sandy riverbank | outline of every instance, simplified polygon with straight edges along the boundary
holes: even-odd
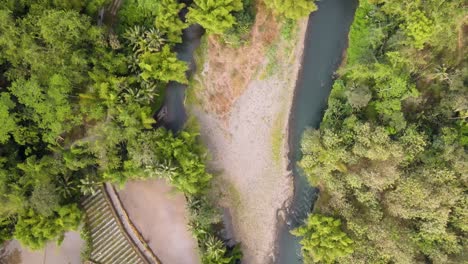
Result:
[[[238,98],[231,98],[232,103],[227,110],[220,114],[205,105],[211,103],[208,101],[191,107],[192,113],[199,119],[202,138],[211,153],[210,169],[218,175],[215,181],[215,190],[224,195],[219,205],[231,208],[235,239],[241,243],[244,256],[243,263],[252,264],[264,264],[272,261],[277,232],[277,211],[286,204],[293,195],[293,185],[291,173],[288,169],[288,125],[294,90],[302,56],[307,19],[300,22],[296,43],[290,53],[279,58],[283,59],[277,62],[278,70],[270,76],[262,76],[261,72],[268,62],[264,61],[257,76],[248,81],[246,87],[233,87],[237,84],[227,82],[226,89],[242,91]],[[197,94],[201,100],[209,93],[210,85],[205,85],[210,81],[201,72],[201,76],[196,76],[204,86],[203,90]],[[287,50],[284,41],[279,41],[278,51]]]
[[[124,188],[118,192],[120,200],[133,224],[138,230],[154,253],[160,260],[163,264],[199,264],[199,260],[196,242],[187,226],[188,220],[185,197],[181,193],[177,192],[167,184],[165,180],[157,179],[152,180],[138,181],[127,182]]]
[[[75,232],[67,232],[61,246],[57,246],[55,242],[49,242],[44,250],[32,251],[22,247],[18,241],[14,240],[5,243],[3,247],[0,250],[0,263],[3,264],[80,264],[81,262],[80,255],[81,249],[84,245],[84,241],[80,237],[79,233]]]

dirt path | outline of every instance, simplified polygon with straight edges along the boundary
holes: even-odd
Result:
[[[49,242],[44,250],[36,251],[31,251],[22,247],[18,241],[14,240],[6,243],[3,248],[0,249],[0,263],[3,264],[81,264],[80,255],[81,249],[85,243],[81,239],[79,233],[75,232],[67,232],[65,235],[65,239],[60,247],[57,246],[55,242]]]
[[[163,264],[199,264],[196,242],[187,227],[187,212],[185,208],[186,202],[184,196],[180,193],[175,192],[164,180],[148,180],[144,181],[135,181],[127,182],[124,189],[119,191],[119,197],[131,221],[142,235],[144,239]]]
[[[205,104],[192,106],[192,113],[196,115],[200,123],[202,138],[210,151],[211,156],[210,169],[220,175],[216,180],[215,188],[225,196],[220,205],[229,207],[232,212],[235,239],[241,243],[244,256],[243,263],[250,264],[265,264],[273,261],[273,250],[276,237],[277,212],[292,195],[292,179],[288,170],[287,146],[288,120],[298,70],[303,48],[303,40],[307,21],[301,21],[296,44],[289,54],[284,54],[278,62],[278,71],[270,76],[266,76],[264,80],[250,80],[245,87],[235,87],[236,83],[231,83],[227,79],[225,88],[243,92],[238,97],[230,98],[227,110],[222,112],[212,107],[205,107]],[[202,92],[197,94],[200,98],[210,93],[208,84]],[[206,76],[196,76],[205,84],[210,81]],[[277,50],[287,50],[284,46],[279,45]],[[227,64],[230,58],[226,58]],[[267,62],[263,61],[264,67]]]

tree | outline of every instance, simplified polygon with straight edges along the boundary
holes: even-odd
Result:
[[[265,0],[265,4],[276,13],[290,19],[297,19],[308,16],[312,12],[317,10],[317,6],[315,4],[313,0]]]
[[[165,45],[160,52],[154,53],[147,52],[142,54],[140,60],[139,64],[138,64],[142,71],[141,76],[144,80],[151,80],[149,79],[164,81],[162,82],[176,81],[182,83],[188,83],[185,73],[187,71],[188,67],[186,63],[178,60],[176,54],[170,50],[170,46]]]
[[[158,52],[164,44],[166,40],[163,38],[162,33],[160,33],[159,29],[155,28],[146,29],[142,27],[138,26],[133,26],[135,27],[129,29],[125,32],[124,36],[129,42],[135,55],[137,56],[143,53],[148,52]]]
[[[182,30],[188,27],[188,24],[183,22],[179,17],[180,10],[185,7],[185,3],[179,3],[173,0],[162,0],[156,10],[154,26],[163,32],[170,43],[182,43]]]
[[[222,241],[212,236],[210,236],[206,241],[204,246],[207,249],[203,252],[202,257],[202,263],[205,264],[233,264],[235,260],[232,256],[227,256],[227,250]]]
[[[456,47],[460,30],[459,26],[464,16],[461,1],[446,2],[434,1],[429,2],[381,0],[375,1],[361,1],[351,28],[347,62],[338,71],[340,76],[333,86],[325,115],[318,131],[308,130],[303,137],[301,165],[312,185],[320,187],[319,201],[313,209],[324,214],[335,215],[347,222],[344,231],[353,241],[353,253],[340,258],[337,262],[346,264],[357,263],[457,263],[462,259],[465,246],[466,221],[462,220],[467,210],[464,190],[466,186],[466,123],[464,119],[466,106],[465,92],[461,92],[466,78]]]
[[[189,11],[187,15],[187,21],[193,23],[197,23],[206,29],[208,33],[217,34],[221,34],[225,32],[233,26],[236,22],[236,20],[232,13],[233,12],[242,10],[243,7],[242,0],[194,0],[194,7],[189,7]]]
[[[52,183],[43,182],[35,186],[30,199],[31,207],[35,210],[40,214],[46,217],[52,215],[54,211],[59,205],[59,198],[56,192],[55,187]]]
[[[332,217],[316,214],[311,214],[307,219],[304,225],[291,231],[292,234],[301,238],[302,252],[304,259],[304,263],[314,263],[318,262],[329,263],[334,263],[336,260],[353,252],[352,246],[353,242],[341,229],[341,221]]]
[[[49,240],[57,239],[60,243],[65,231],[77,229],[81,219],[81,213],[76,204],[69,205],[63,206],[55,210],[53,215],[49,216],[44,216],[35,212],[34,210],[30,209],[19,216],[15,229],[14,235],[20,242],[22,244],[34,250],[42,248]]]
[[[17,127],[16,121],[14,117],[11,113],[12,108],[16,105],[14,103],[10,98],[10,97],[8,93],[0,93],[0,120],[2,120],[2,124],[0,127],[0,144],[6,142],[10,137],[10,133],[14,131]]]
[[[412,40],[410,43],[417,49],[422,49],[427,41],[428,42],[434,30],[432,21],[426,17],[424,13],[420,10],[416,10],[407,16],[407,21],[405,25],[404,24],[404,29],[406,33]]]
[[[51,9],[44,12],[37,22],[41,36],[48,45],[62,49],[70,48],[73,46],[82,44],[85,37],[88,36],[88,32],[90,25],[89,17],[80,15],[78,12],[69,10],[68,11],[62,10],[55,10]]]

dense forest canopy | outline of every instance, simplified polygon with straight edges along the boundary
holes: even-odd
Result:
[[[467,25],[465,3],[461,1],[417,1],[361,0],[350,33],[346,61],[339,71],[339,78],[335,81],[325,114],[319,130],[310,130],[305,133],[302,143],[303,156],[300,165],[307,174],[311,184],[320,188],[320,196],[314,211],[342,220],[342,229],[353,242],[347,256],[333,254],[339,263],[461,263],[466,260],[468,220],[467,178],[468,116],[468,74],[465,48]],[[320,249],[309,236],[304,236],[302,243],[308,245],[303,252],[311,263],[333,253],[333,246],[316,256],[310,251]],[[299,235],[308,234],[310,218],[308,224],[296,231]]]

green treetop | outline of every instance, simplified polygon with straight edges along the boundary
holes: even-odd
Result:
[[[304,225],[291,231],[293,235],[301,237],[302,252],[305,264],[321,262],[322,263],[332,263],[339,258],[352,253],[352,245],[353,241],[341,230],[341,221],[332,217],[329,217],[317,214],[313,214],[308,217]]]
[[[293,19],[297,19],[308,16],[312,12],[317,10],[317,6],[315,4],[313,0],[265,0],[265,4],[276,13],[282,15],[287,18]]]
[[[187,20],[192,23],[197,23],[206,29],[208,33],[220,34],[225,32],[233,26],[236,22],[236,20],[232,13],[233,12],[242,10],[243,5],[241,0],[194,0],[194,7],[189,7],[189,12],[187,15]]]

